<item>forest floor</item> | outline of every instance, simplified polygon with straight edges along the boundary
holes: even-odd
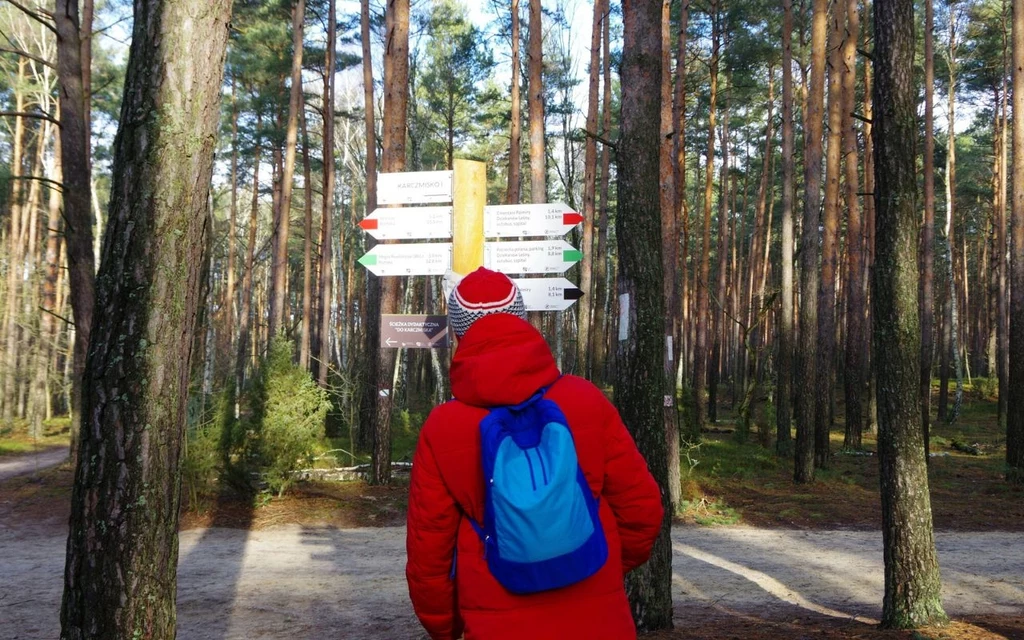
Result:
[[[701,446],[683,450],[684,502],[673,530],[675,630],[646,636],[651,640],[836,638],[849,639],[1024,640],[1024,489],[1002,482],[1003,441],[992,425],[989,402],[968,405],[955,427],[937,423],[933,434],[930,482],[945,606],[954,622],[944,627],[902,632],[878,630],[883,584],[877,461],[872,438],[866,433],[864,452],[842,453],[842,433],[834,433],[832,465],[807,486],[791,483],[791,461],[781,460],[756,443],[739,444],[723,418],[720,433],[708,434]],[[218,640],[230,638],[312,638],[395,639],[424,637],[411,612],[404,580],[404,523],[407,489],[401,480],[393,488],[370,487],[361,483],[303,484],[282,499],[241,500],[229,495],[204,498],[183,511],[179,579],[179,637],[185,640]],[[0,637],[21,640],[56,637],[72,470],[67,463],[0,482]],[[16,456],[0,451],[0,466]]]

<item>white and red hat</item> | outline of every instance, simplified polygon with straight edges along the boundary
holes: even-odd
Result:
[[[481,267],[462,279],[452,292],[448,299],[450,324],[456,335],[461,338],[475,321],[484,316],[497,313],[507,313],[526,320],[526,309],[522,295],[515,283],[504,274]]]

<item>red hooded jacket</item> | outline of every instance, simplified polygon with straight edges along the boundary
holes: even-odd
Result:
[[[581,378],[560,375],[544,338],[528,323],[510,314],[494,314],[477,320],[459,343],[450,371],[454,400],[434,409],[422,428],[413,463],[407,529],[407,577],[414,610],[433,640],[500,640],[585,638],[589,640],[620,640],[637,637],[623,585],[624,574],[646,561],[662,523],[663,507],[659,489],[614,407],[596,386]],[[593,576],[566,588],[523,596],[511,595],[489,573],[481,541],[468,520],[484,521],[484,484],[480,450],[479,423],[489,407],[519,403],[549,384],[547,396],[561,407],[573,434],[579,463],[594,494],[600,498],[600,515],[609,548],[607,564]]]

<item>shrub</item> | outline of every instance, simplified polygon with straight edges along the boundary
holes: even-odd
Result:
[[[270,490],[282,495],[293,482],[293,472],[311,461],[318,443],[324,434],[325,419],[330,406],[327,393],[314,382],[309,373],[292,363],[293,343],[281,336],[274,338],[249,395],[251,409],[242,440],[243,459],[246,466],[258,468]],[[238,442],[237,435],[231,440]]]

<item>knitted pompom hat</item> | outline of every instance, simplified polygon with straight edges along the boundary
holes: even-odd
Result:
[[[450,323],[456,335],[460,338],[465,335],[472,323],[486,315],[498,313],[508,313],[526,320],[526,308],[520,291],[513,281],[503,274],[481,267],[462,279],[452,292],[448,299]]]

